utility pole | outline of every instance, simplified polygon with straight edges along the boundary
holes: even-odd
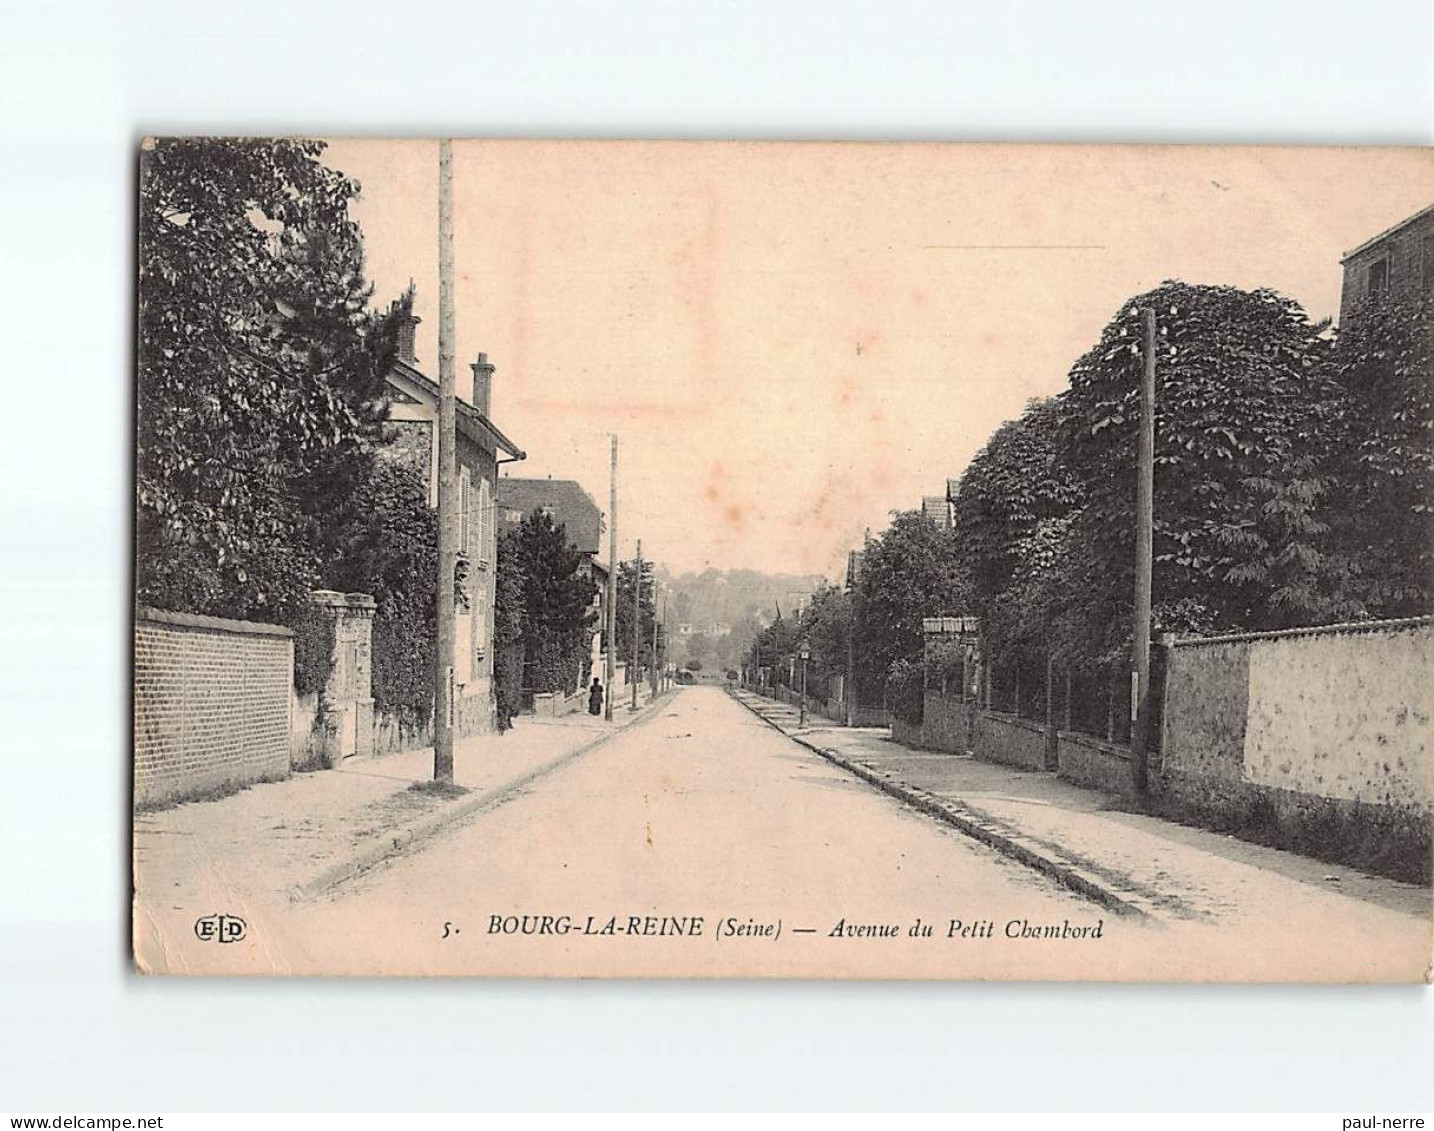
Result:
[[[656,578],[654,584],[654,621],[652,635],[651,660],[652,668],[649,679],[654,697],[659,693],[658,681],[660,673],[658,665],[659,622],[656,612]]]
[[[455,492],[455,331],[452,156],[451,140],[445,139],[439,142],[439,290],[440,294],[438,436],[438,523],[439,545],[436,596],[435,712],[434,729],[434,781],[451,785],[454,781],[454,666],[455,638],[454,596],[457,520]]]
[[[669,645],[668,626],[668,611],[669,605],[668,594],[664,592],[663,599],[661,623],[662,627],[661,640],[661,660],[659,690],[666,690],[668,681],[667,662]]]
[[[615,661],[617,610],[617,478],[618,438],[614,434],[611,439],[609,542],[609,570],[607,586],[605,668],[606,692],[604,703],[605,721],[612,722],[613,708],[612,704],[615,678]]]
[[[801,666],[801,679],[799,717],[799,727],[805,727],[807,719],[807,666],[810,655],[809,644],[804,640],[801,644],[800,650]]]
[[[856,708],[855,700],[856,690],[856,674],[855,651],[857,586],[856,581],[857,560],[856,551],[849,551],[848,560],[846,633],[847,639],[847,659],[846,680],[844,686],[844,701],[845,726],[850,727],[855,726]]]
[[[1131,695],[1131,741],[1133,786],[1137,796],[1145,796],[1148,786],[1150,719],[1150,646],[1152,610],[1154,419],[1156,326],[1154,308],[1142,309],[1143,335],[1137,474],[1135,580],[1133,630],[1133,661]]]
[[[630,710],[636,711],[638,706],[638,684],[640,665],[640,649],[643,637],[640,620],[642,585],[642,565],[641,540],[637,539],[634,575],[634,614],[632,640],[633,640],[631,666],[629,673],[629,681],[631,689],[631,703]]]

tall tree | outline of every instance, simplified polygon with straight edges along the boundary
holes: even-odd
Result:
[[[955,541],[961,562],[970,579],[973,612],[987,618],[997,598],[1011,587],[1018,573],[1029,572],[1033,557],[1043,553],[1056,528],[1067,521],[1080,502],[1080,489],[1069,471],[1057,464],[1063,403],[1059,397],[1030,402],[1020,417],[1002,424],[968,465],[959,482],[954,508]]]
[[[1340,331],[1330,359],[1330,373],[1350,397],[1350,409],[1340,448],[1342,477],[1337,537],[1357,576],[1354,583],[1365,612],[1374,616],[1394,617],[1426,614],[1434,610],[1434,356],[1434,318],[1429,297],[1398,298],[1385,294],[1360,306]]]
[[[1348,614],[1347,574],[1330,543],[1326,496],[1332,481],[1330,452],[1344,411],[1344,395],[1321,364],[1328,351],[1327,325],[1312,323],[1297,303],[1272,291],[1170,282],[1128,300],[1104,330],[1098,343],[1074,364],[1062,405],[1058,466],[1073,477],[1082,506],[1060,544],[1066,565],[1048,575],[1064,591],[1071,652],[1102,658],[1128,646],[1133,588],[1135,467],[1141,358],[1139,310],[1154,308],[1159,322],[1154,509],[1156,628],[1165,630],[1276,629]]]
[[[347,211],[358,184],[320,163],[323,143],[291,140],[165,139],[147,143],[142,153],[139,204],[139,307],[136,533],[138,597],[143,603],[234,616],[286,620],[302,608],[321,571],[314,526],[365,472],[363,464],[384,417],[383,381],[396,344],[395,322],[369,311],[359,229]]]
[[[970,584],[959,559],[954,531],[937,526],[916,510],[895,514],[889,528],[865,548],[856,593],[858,693],[866,703],[879,698],[890,666],[899,659],[919,661],[923,648],[922,618],[966,613],[970,603]]]
[[[583,555],[569,544],[565,531],[546,514],[535,510],[503,540],[499,553],[507,553],[521,578],[521,636],[529,687],[536,692],[575,691],[585,674],[584,663],[589,656],[592,630],[597,618],[591,606],[598,587],[583,567]]]
[[[619,563],[616,591],[617,602],[616,615],[617,659],[621,662],[629,662],[633,654],[634,608],[634,586],[639,588],[638,604],[639,662],[645,665],[650,662],[655,614],[655,586],[652,561],[642,561],[641,581],[637,581],[633,562],[624,561]]]
[[[824,584],[814,592],[802,611],[797,629],[798,643],[806,642],[810,650],[808,673],[808,688],[826,689],[832,678],[846,671],[848,637],[851,629],[849,596],[841,588],[830,584]]]

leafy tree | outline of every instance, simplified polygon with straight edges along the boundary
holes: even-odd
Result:
[[[377,604],[372,629],[372,683],[376,709],[396,715],[404,724],[422,728],[432,714],[436,632],[434,588],[438,559],[437,514],[428,504],[427,475],[404,461],[380,458],[373,461],[365,478],[358,483],[344,505],[345,520],[336,519],[324,528],[327,567],[324,577],[327,588],[372,594]]]
[[[936,526],[917,511],[896,513],[888,529],[865,548],[856,590],[857,648],[857,689],[863,702],[879,699],[891,664],[900,659],[919,661],[923,645],[922,620],[926,617],[964,614],[970,606],[971,587],[958,555],[954,531]]]
[[[1020,418],[1002,424],[970,463],[961,477],[954,506],[955,541],[962,564],[970,578],[973,611],[982,617],[989,614],[992,603],[1003,593],[1039,546],[1050,538],[1049,524],[1066,520],[1079,503],[1079,487],[1068,470],[1057,464],[1063,403],[1060,398],[1030,401]]]
[[[902,721],[912,725],[920,725],[924,716],[924,674],[922,662],[905,659],[898,659],[892,663],[887,675],[887,699],[892,714]]]
[[[701,661],[711,657],[713,647],[711,639],[704,635],[692,635],[687,640],[687,655],[689,662],[687,666],[691,669],[691,661]]]
[[[770,668],[774,681],[785,684],[787,680],[787,658],[796,650],[797,642],[796,625],[784,618],[778,606],[774,620],[758,631],[753,644],[753,657],[756,668]]]
[[[1337,536],[1357,575],[1355,585],[1365,612],[1376,617],[1423,615],[1434,609],[1434,360],[1431,356],[1434,322],[1429,299],[1397,298],[1386,294],[1359,307],[1341,330],[1329,360],[1329,371],[1351,400],[1341,444],[1341,489]]]
[[[591,607],[598,587],[583,567],[583,555],[569,544],[566,534],[545,512],[533,511],[502,542],[502,551],[510,555],[510,564],[521,577],[521,639],[531,687],[535,692],[575,691],[584,675],[595,617]]]
[[[638,586],[639,663],[646,666],[651,660],[655,607],[655,584],[653,576],[653,562],[643,561],[640,581],[636,580],[633,562],[619,562],[616,590],[616,636],[618,647],[617,660],[630,662],[633,655],[634,587]]]
[[[513,718],[521,712],[524,665],[523,631],[526,578],[519,546],[520,529],[504,528],[499,536],[496,554],[493,634],[496,714],[499,731],[510,729]]]
[[[817,589],[801,613],[796,634],[798,646],[805,640],[809,648],[808,686],[815,691],[827,688],[834,677],[845,672],[847,665],[848,640],[851,632],[850,616],[851,602],[843,589],[828,583]]]
[[[140,279],[136,521],[138,598],[146,604],[223,615],[285,621],[298,617],[322,571],[314,528],[366,472],[367,451],[384,418],[383,382],[397,340],[395,322],[369,311],[359,229],[347,211],[358,184],[321,164],[322,143],[290,140],[168,139],[148,143],[142,153],[138,219]]]
[[[1345,567],[1330,544],[1327,495],[1332,485],[1330,452],[1344,408],[1343,394],[1321,364],[1329,351],[1325,325],[1312,323],[1298,304],[1272,291],[1170,282],[1127,301],[1090,351],[1074,364],[1062,402],[1057,466],[1073,479],[1081,506],[1066,531],[1053,534],[1047,549],[1054,555],[1035,599],[1064,623],[1064,650],[1072,656],[1105,660],[1129,646],[1134,549],[1134,483],[1140,375],[1140,309],[1153,307],[1159,320],[1154,517],[1156,628],[1165,630],[1272,629],[1333,618],[1350,611]]]

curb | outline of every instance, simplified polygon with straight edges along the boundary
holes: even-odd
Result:
[[[420,845],[446,829],[479,811],[503,800],[518,789],[611,741],[633,726],[646,721],[673,697],[675,690],[669,690],[652,699],[632,717],[630,722],[560,755],[476,796],[471,797],[411,825],[380,837],[379,842],[346,859],[326,867],[313,876],[294,885],[288,890],[291,904],[308,901]]]
[[[737,702],[781,734],[877,789],[952,827],[1004,855],[1053,879],[1065,887],[1119,914],[1146,919],[1156,917],[1155,904],[1144,895],[1134,891],[1117,891],[1105,881],[1077,863],[1054,855],[1048,848],[1024,836],[1006,831],[989,815],[970,805],[911,786],[786,730],[751,704],[732,693]]]

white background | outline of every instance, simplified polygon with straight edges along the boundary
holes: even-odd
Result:
[[[1434,114],[1434,10],[1421,3],[999,3],[963,8],[954,3],[511,3],[45,4],[0,4],[3,354],[6,394],[0,472],[0,1111],[466,1109],[599,1106],[1395,1110],[1434,1107],[1434,1001],[1420,988],[1157,988],[1108,986],[144,981],[127,973],[126,913],[132,260],[135,147],[142,134],[172,132],[305,133],[1429,144]]]

